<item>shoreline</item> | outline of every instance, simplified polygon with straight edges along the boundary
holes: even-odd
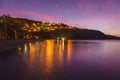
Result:
[[[5,52],[10,51],[14,49],[18,49],[17,48],[22,46],[27,43],[33,42],[40,41],[40,42],[46,40],[51,40],[49,39],[0,39],[0,54],[3,53],[7,53]],[[72,40],[79,40],[77,39],[69,39]],[[109,40],[111,40],[110,38]],[[81,38],[81,40],[82,40],[82,39]]]
[[[17,49],[18,47],[22,46],[26,43],[39,41],[43,41],[44,40],[34,39],[0,39],[0,53],[5,53],[5,52],[13,49]]]

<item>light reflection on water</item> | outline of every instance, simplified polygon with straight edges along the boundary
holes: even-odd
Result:
[[[26,62],[29,69],[31,72],[31,70],[41,72],[41,70],[43,74],[48,74],[48,75],[52,74],[53,70],[56,68],[60,69],[63,68],[65,65],[70,66],[72,61],[72,65],[73,64],[77,62],[77,63],[81,64],[81,62],[85,64],[85,66],[88,65],[98,65],[102,67],[108,67],[112,65],[116,61],[115,58],[117,59],[118,57],[116,56],[120,56],[118,53],[119,53],[120,49],[119,50],[120,45],[117,44],[120,44],[120,43],[114,42],[108,41],[110,42],[104,41],[82,41],[66,40],[68,41],[60,40],[48,40],[41,42],[29,43],[24,45],[24,47],[20,48],[19,46],[18,51],[19,54],[23,55],[25,62]],[[113,61],[110,60],[114,59],[113,60]]]
[[[27,64],[29,65],[27,65],[31,71],[33,69],[36,67],[37,69],[35,70],[40,70],[38,69],[42,67],[42,70],[44,74],[51,74],[54,67],[57,66],[61,67],[63,66],[63,62],[66,57],[67,61],[66,59],[67,62],[65,62],[69,64],[71,59],[70,60],[71,56],[72,46],[72,41],[70,40],[65,41],[63,40],[47,40],[43,42],[38,42],[26,44],[24,46],[21,50],[21,48],[18,48],[18,52],[22,55],[23,55],[23,56],[25,60],[25,61],[29,62]]]
[[[0,58],[0,75],[8,79],[5,80],[11,79],[12,80],[58,80],[120,80],[120,75],[119,77],[120,71],[120,41],[108,40],[45,40],[45,41],[29,43],[27,43],[23,46],[22,47],[18,47],[18,52],[17,52],[13,50],[12,54],[11,54],[6,57],[6,56]],[[14,76],[14,77],[12,76],[13,74]]]

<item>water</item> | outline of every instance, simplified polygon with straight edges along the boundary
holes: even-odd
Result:
[[[18,49],[9,51],[6,51],[4,55],[0,55],[0,80],[120,80],[120,75],[119,77],[120,71],[120,41],[114,40],[97,40],[99,41],[93,40],[66,40],[68,41],[61,40],[63,41],[57,40],[59,41],[51,40],[46,40],[46,41],[30,43],[28,43],[21,47],[18,47]]]

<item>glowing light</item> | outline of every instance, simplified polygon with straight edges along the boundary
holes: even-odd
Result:
[[[66,38],[62,38],[62,41],[66,40],[64,39]]]
[[[34,22],[33,25],[33,26],[37,26]]]
[[[70,63],[71,56],[72,44],[71,40],[68,40],[68,45],[67,47],[68,49],[67,48],[68,52],[67,58]]]
[[[62,41],[60,39],[59,48],[59,62],[61,66],[63,62],[63,52],[62,45]]]
[[[24,46],[24,53],[26,56],[28,52],[28,48],[26,43]]]
[[[36,32],[38,30],[35,29],[32,31]]]
[[[31,32],[31,30],[28,30],[28,32]]]
[[[64,38],[62,38],[62,48],[64,51]]]
[[[53,40],[47,40],[46,43],[47,43],[46,48],[46,72],[49,72],[47,73],[51,72],[51,70],[53,66],[52,67],[53,63]]]
[[[35,54],[36,56],[35,51],[35,45],[31,43],[29,43],[30,52],[29,53],[29,59],[30,63],[29,66],[31,69],[34,65],[35,61]]]
[[[18,53],[21,54],[21,47],[18,47]]]
[[[18,47],[18,50],[21,51],[21,47]]]

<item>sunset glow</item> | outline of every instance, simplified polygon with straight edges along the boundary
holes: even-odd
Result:
[[[120,18],[120,0],[0,0],[0,13],[1,17],[3,14],[8,14],[13,17],[27,18],[30,19],[40,21],[50,22],[61,23],[61,22],[72,26],[76,26],[80,28],[86,28],[99,30],[105,32],[106,34],[110,34],[120,36],[120,30],[119,32],[120,26],[120,22],[119,24]]]

